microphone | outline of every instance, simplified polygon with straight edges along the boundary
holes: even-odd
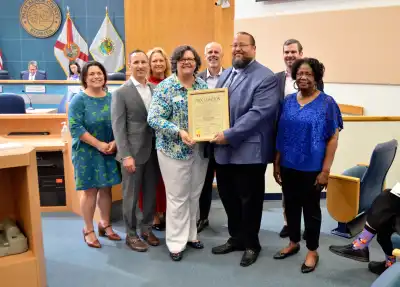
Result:
[[[32,106],[32,102],[31,98],[27,93],[26,95],[25,90],[22,90],[22,94],[23,92],[27,97],[29,99],[30,105],[27,109],[28,110],[34,110],[34,108]]]

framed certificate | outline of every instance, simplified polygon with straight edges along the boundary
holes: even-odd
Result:
[[[189,134],[196,142],[208,141],[212,140],[217,133],[225,130],[230,127],[229,116],[228,88],[221,88],[219,89],[198,90],[188,91],[188,118]]]

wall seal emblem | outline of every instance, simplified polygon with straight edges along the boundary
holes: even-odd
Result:
[[[60,26],[62,21],[62,17],[60,9],[58,5],[52,0],[25,0],[20,9],[20,22],[23,28],[31,35],[38,38],[47,38],[55,34],[58,30]]]

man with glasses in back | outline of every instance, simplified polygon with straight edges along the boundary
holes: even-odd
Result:
[[[232,47],[232,67],[223,72],[215,88],[228,88],[230,119],[230,128],[217,134],[212,142],[216,144],[215,149],[216,171],[219,194],[228,217],[228,228],[230,237],[226,243],[211,250],[215,254],[225,254],[235,251],[244,251],[240,264],[244,267],[251,265],[256,261],[261,249],[258,235],[261,222],[265,189],[265,173],[267,164],[273,162],[275,150],[275,134],[277,114],[279,106],[279,95],[276,75],[272,71],[255,60],[256,50],[255,38],[247,32],[240,32],[235,35]]]

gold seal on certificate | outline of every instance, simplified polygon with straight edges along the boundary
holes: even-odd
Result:
[[[212,140],[217,133],[228,129],[230,125],[229,120],[229,114],[228,91],[226,88],[220,88],[218,89],[199,90],[189,91],[188,94],[188,114],[189,134],[192,138],[194,140],[198,142]]]

